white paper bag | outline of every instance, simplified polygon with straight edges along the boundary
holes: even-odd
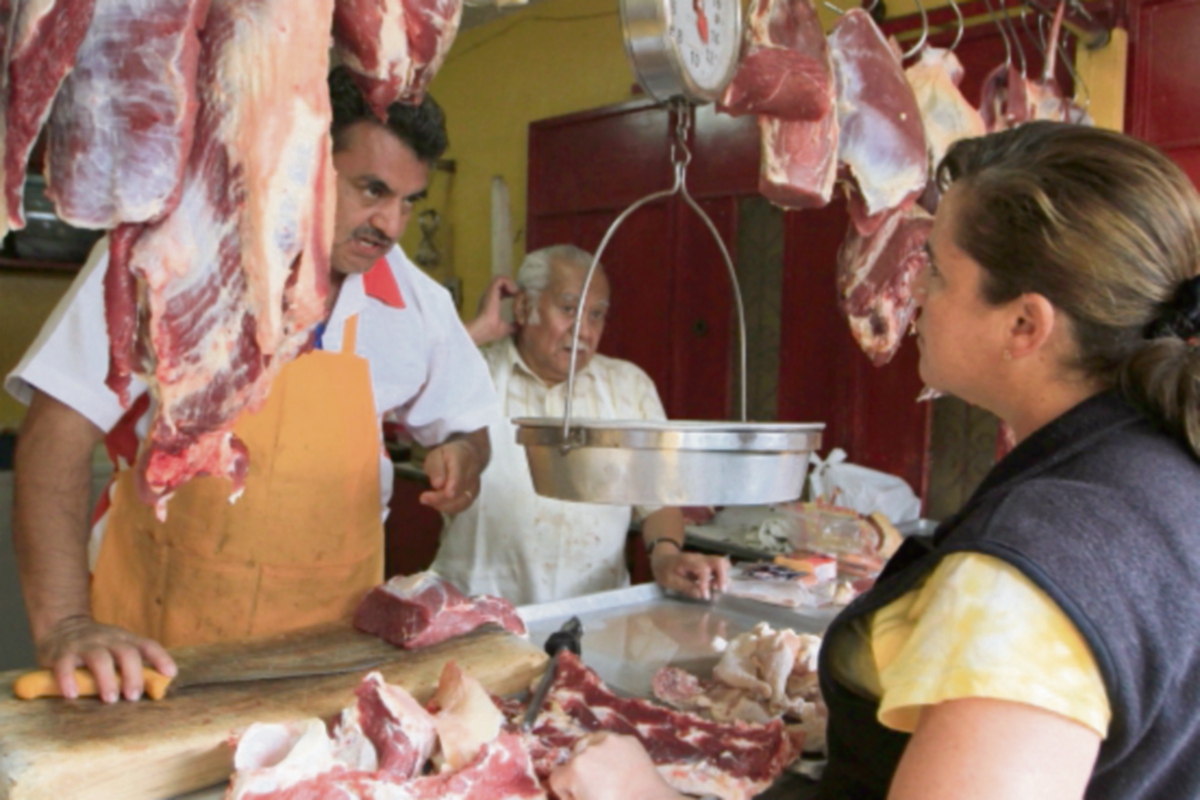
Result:
[[[881,512],[894,524],[902,524],[920,518],[921,504],[911,487],[900,477],[846,462],[847,455],[841,448],[835,448],[824,461],[815,455],[810,456],[813,467],[809,477],[811,497],[866,514]]]

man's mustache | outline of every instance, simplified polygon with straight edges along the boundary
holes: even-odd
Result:
[[[355,229],[352,234],[352,238],[366,241],[371,244],[382,246],[392,245],[393,240],[381,231],[370,225],[365,225]]]

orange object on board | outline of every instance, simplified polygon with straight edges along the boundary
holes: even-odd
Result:
[[[367,361],[354,354],[358,317],[346,320],[342,352],[312,351],[287,364],[276,378],[261,410],[240,417],[233,430],[250,451],[249,470],[241,497],[230,503],[230,481],[210,476],[197,477],[180,487],[169,502],[167,522],[157,521],[154,509],[138,500],[131,469],[120,472],[92,582],[92,610],[97,621],[118,625],[172,647],[266,635],[350,617],[362,594],[382,581],[384,536],[381,514],[378,423]]]

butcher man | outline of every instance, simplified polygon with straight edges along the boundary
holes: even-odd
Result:
[[[396,245],[447,143],[442,112],[431,98],[418,107],[393,104],[384,125],[372,112],[347,71],[331,73],[333,161],[337,172],[337,205],[328,316],[314,334],[314,349],[287,365],[275,380],[263,409],[238,419],[233,432],[249,447],[250,467],[243,494],[231,504],[225,478],[199,477],[180,487],[170,501],[165,524],[137,499],[130,468],[148,423],[146,386],[135,385],[129,409],[105,385],[108,356],[102,285],[108,255],[99,247],[24,359],[6,379],[6,389],[30,406],[17,440],[14,536],[20,578],[40,663],[52,668],[65,697],[77,695],[73,669],[84,665],[94,674],[103,701],[141,697],[143,661],[170,676],[176,667],[163,647],[236,639],[277,632],[349,616],[361,595],[383,579],[383,525],[394,471],[381,445],[381,414],[393,409],[417,441],[431,448],[425,463],[432,487],[420,501],[445,513],[462,512],[478,494],[480,474],[490,457],[487,427],[497,416],[497,403],[486,366],[459,320],[449,294],[415,267]],[[88,505],[93,450],[103,440],[119,469],[93,518]]]
[[[620,587],[628,583],[625,546],[632,515],[638,514],[656,582],[700,599],[726,587],[729,565],[725,558],[683,552],[683,516],[678,508],[641,508],[566,502],[536,495],[524,452],[515,442],[511,417],[563,417],[575,317],[591,255],[575,246],[559,245],[528,254],[514,281],[500,277],[488,289],[480,315],[468,327],[477,343],[489,345],[482,349],[504,409],[503,419],[492,426],[493,460],[483,477],[479,501],[447,522],[433,569],[469,593],[498,594],[518,604],[552,601]],[[609,282],[598,268],[586,298],[579,337],[573,414],[581,418],[664,420],[666,415],[651,378],[634,363],[597,354],[609,304]],[[502,320],[499,309],[502,296],[515,292],[512,327]]]

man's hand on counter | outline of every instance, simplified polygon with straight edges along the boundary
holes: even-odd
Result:
[[[655,549],[650,558],[651,568],[655,581],[661,586],[696,599],[711,600],[716,593],[725,591],[728,586],[730,563],[726,557],[685,551],[669,546],[663,546]]]
[[[432,489],[421,494],[418,501],[445,514],[456,514],[468,508],[478,495],[480,487],[480,475],[490,459],[490,449],[487,428],[467,434],[457,434],[427,454],[424,463],[424,470],[429,479]]]
[[[139,700],[143,693],[143,662],[170,678],[176,674],[176,664],[164,648],[155,641],[138,636],[121,628],[97,623],[85,615],[66,617],[53,627],[37,644],[38,663],[52,671],[64,697],[71,699],[80,696],[73,671],[81,667],[88,669],[95,679],[100,697],[106,703],[114,702],[121,697],[130,700]]]

